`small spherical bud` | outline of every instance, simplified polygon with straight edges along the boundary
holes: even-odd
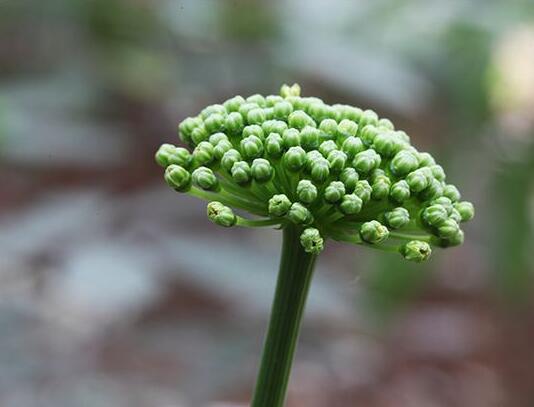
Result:
[[[180,123],[179,128],[180,139],[188,144],[191,139],[192,133],[195,128],[203,124],[201,117],[189,117]]]
[[[277,103],[274,105],[274,117],[281,120],[286,120],[289,115],[293,112],[293,108],[292,104],[286,101],[282,101]]]
[[[421,241],[414,240],[407,243],[401,247],[400,252],[403,257],[407,260],[417,262],[421,262],[427,260],[431,253],[431,248],[429,244],[425,242]]]
[[[191,139],[194,144],[198,144],[208,139],[209,137],[209,133],[206,128],[204,124],[203,124],[196,127],[195,127],[191,133]]]
[[[423,200],[432,200],[441,197],[443,193],[443,187],[441,182],[436,179],[432,179],[428,187],[421,192],[419,197]]]
[[[221,131],[224,127],[225,118],[226,117],[221,114],[217,113],[213,113],[208,117],[204,120],[204,125],[209,134],[215,133]]]
[[[446,239],[450,239],[457,235],[458,231],[460,230],[459,227],[458,223],[452,219],[447,219],[443,222],[442,222],[438,228],[438,233],[440,237]]]
[[[282,217],[286,215],[290,208],[292,204],[286,195],[282,194],[277,194],[270,198],[268,205],[268,211],[270,216],[277,217]]]
[[[354,168],[360,173],[364,173],[364,174],[368,173],[374,169],[379,167],[381,160],[380,156],[374,149],[369,149],[358,153],[354,158],[352,163]]]
[[[293,147],[300,146],[300,132],[296,129],[286,129],[282,134],[284,145],[287,148]]]
[[[255,108],[250,110],[249,110],[247,114],[247,122],[250,124],[262,124],[266,119],[266,115],[263,108]]]
[[[303,148],[308,151],[313,149],[317,149],[319,145],[319,139],[320,131],[314,127],[306,126],[301,130],[300,135],[300,143]]]
[[[219,114],[224,115],[226,114],[226,110],[224,106],[219,104],[214,104],[208,106],[201,111],[201,115],[202,119],[206,120],[209,117],[214,114]]]
[[[309,224],[313,222],[313,216],[309,210],[299,202],[297,202],[292,204],[287,214],[288,219],[292,222],[296,224]]]
[[[385,213],[384,217],[386,221],[386,225],[394,229],[398,229],[404,227],[410,220],[410,216],[408,210],[402,207],[398,207],[390,211]]]
[[[319,129],[321,132],[321,139],[324,140],[333,140],[336,138],[337,132],[337,127],[338,125],[336,121],[332,119],[325,119],[320,122]]]
[[[242,160],[241,154],[236,150],[235,149],[231,149],[224,153],[224,154],[221,160],[221,164],[224,169],[230,172],[234,164]]]
[[[210,221],[220,226],[226,227],[230,227],[236,224],[237,219],[233,211],[230,207],[226,206],[221,203],[217,201],[211,201],[207,206],[207,215]]]
[[[300,96],[301,90],[300,86],[296,83],[290,86],[285,84],[281,86],[280,95],[281,97],[286,98],[292,96]]]
[[[221,140],[214,148],[214,155],[215,159],[220,160],[221,160],[225,153],[233,148],[233,146],[231,142],[227,140]]]
[[[375,200],[380,200],[385,198],[389,195],[391,182],[387,176],[381,175],[383,176],[376,177],[372,185],[372,192],[371,197]]]
[[[461,216],[457,209],[453,208],[450,213],[449,215],[449,219],[451,219],[455,221],[456,223],[460,223],[462,220]]]
[[[189,190],[191,186],[191,174],[184,168],[178,165],[170,165],[166,168],[164,178],[168,185],[174,189],[181,192],[185,192]]]
[[[347,155],[343,152],[338,150],[333,150],[327,155],[327,159],[329,163],[331,171],[335,173],[338,173],[342,171],[345,167],[347,159]]]
[[[425,223],[430,226],[438,227],[444,223],[448,218],[448,214],[446,208],[439,204],[435,204],[428,207],[424,210],[422,214],[422,218]]]
[[[336,120],[341,121],[344,119],[351,120],[358,123],[361,120],[362,110],[356,107],[340,104],[334,104],[333,107],[335,111],[335,116]]]
[[[293,112],[288,116],[288,123],[289,127],[295,128],[300,130],[307,126],[316,127],[316,123],[308,114],[301,110],[297,110]]]
[[[377,126],[378,128],[390,130],[394,130],[394,125],[390,120],[386,118],[381,118],[383,119],[379,119]]]
[[[353,168],[352,167],[348,167],[344,169],[343,170],[339,176],[340,181],[343,182],[347,192],[353,192],[356,186],[359,179],[359,175],[357,171]]]
[[[241,96],[238,95],[224,102],[223,105],[228,113],[235,112],[237,112],[242,104],[245,103],[245,99]]]
[[[265,107],[267,103],[265,97],[260,94],[255,94],[246,98],[246,102],[251,103],[255,103],[259,106],[261,107]]]
[[[338,124],[337,128],[337,132],[338,136],[341,140],[343,140],[349,137],[355,137],[358,131],[358,124],[351,120],[345,119],[344,119]]]
[[[199,167],[193,171],[192,176],[192,180],[195,185],[204,190],[215,190],[218,188],[219,184],[218,180],[212,170],[206,167]]]
[[[225,133],[219,132],[218,132],[211,135],[208,140],[214,147],[220,142],[224,140],[227,141],[228,141],[228,137]]]
[[[323,119],[328,118],[330,114],[329,107],[323,103],[311,103],[307,110],[307,113],[313,118],[316,123],[320,123]]]
[[[386,226],[375,220],[363,223],[360,229],[360,237],[366,242],[373,244],[379,243],[387,239],[389,235],[389,232]]]
[[[441,243],[442,247],[447,247],[458,246],[464,243],[464,232],[460,229],[458,229],[456,233],[450,237],[445,239],[442,239]]]
[[[324,246],[324,241],[319,232],[316,228],[306,228],[303,232],[300,237],[300,241],[305,251],[305,252],[313,254],[319,254],[323,250]]]
[[[246,138],[250,136],[254,136],[263,141],[264,139],[264,132],[261,126],[260,126],[256,124],[252,124],[247,126],[243,129],[242,136],[244,138]]]
[[[376,136],[373,143],[373,148],[384,157],[392,157],[400,151],[405,147],[405,142],[399,137],[397,132],[387,131],[380,131]]]
[[[453,205],[451,200],[445,196],[441,196],[431,201],[431,205],[437,204],[443,206],[446,210],[448,215],[450,215],[453,209]]]
[[[266,105],[266,106],[270,107],[274,107],[277,103],[283,102],[284,100],[281,96],[277,95],[269,95],[265,97]]]
[[[458,212],[461,218],[462,223],[463,222],[471,220],[474,216],[475,210],[474,212],[474,207],[472,203],[467,201],[464,201],[460,202],[455,202],[454,207]]]
[[[417,169],[419,165],[418,157],[413,153],[407,150],[402,150],[397,153],[394,157],[391,162],[391,169],[393,173],[397,176],[403,176]]]
[[[354,194],[355,194],[362,200],[364,204],[368,202],[371,198],[372,188],[370,184],[369,184],[367,180],[362,180],[357,182],[355,187],[354,190]]]
[[[347,194],[343,196],[339,205],[339,209],[343,214],[348,215],[353,215],[358,213],[362,210],[363,203],[362,199],[354,193],[352,194]]]
[[[305,167],[308,172],[311,171],[311,170],[313,166],[316,161],[324,160],[324,158],[321,153],[317,150],[312,150],[306,153],[306,163]]]
[[[342,145],[342,151],[346,153],[349,159],[351,159],[355,157],[355,155],[365,150],[365,146],[364,146],[362,141],[359,137],[355,137],[351,136],[346,138]]]
[[[290,171],[297,172],[302,169],[306,162],[306,152],[299,146],[289,148],[283,157],[283,161],[286,168]]]
[[[264,134],[277,133],[280,135],[282,135],[284,131],[288,129],[287,123],[283,121],[279,120],[269,120],[264,122],[261,126],[263,130]]]
[[[163,144],[156,153],[155,157],[156,161],[160,166],[165,167],[169,165],[174,164],[179,165],[185,168],[188,168],[191,162],[192,158],[190,153],[184,148],[175,146],[170,144]]]
[[[299,201],[305,204],[311,204],[316,200],[318,193],[316,186],[310,181],[305,179],[300,181],[299,182],[296,190]]]
[[[443,195],[449,198],[453,203],[459,201],[461,198],[460,192],[458,190],[455,185],[449,184],[443,188]]]
[[[377,125],[379,119],[377,113],[372,110],[368,109],[364,111],[361,114],[359,121],[359,125],[363,127],[370,124],[373,125]]]
[[[245,159],[249,160],[263,156],[263,144],[261,140],[257,136],[251,135],[241,140],[240,145],[241,153]]]
[[[433,165],[429,167],[431,169],[433,177],[437,180],[442,182],[445,181],[446,177],[446,175],[443,169],[440,165]]]
[[[278,158],[282,155],[283,151],[283,140],[279,133],[270,133],[268,137],[266,138],[265,143],[265,150],[268,156],[274,158]]]
[[[418,154],[419,166],[422,167],[430,166],[435,165],[435,161],[433,157],[428,153],[426,152],[419,152]]]
[[[243,117],[238,111],[229,113],[225,120],[224,126],[228,133],[233,135],[237,135],[241,133],[244,127],[244,122]]]
[[[199,165],[204,165],[209,163],[213,161],[214,157],[214,148],[212,144],[206,141],[201,141],[194,150],[192,154],[193,160]]]
[[[251,169],[249,165],[246,161],[238,161],[232,166],[231,171],[231,175],[234,181],[239,184],[245,184],[249,182],[251,178]]]
[[[251,171],[252,177],[258,182],[264,182],[269,181],[272,177],[273,173],[273,169],[269,161],[265,159],[261,158],[257,158],[252,162]]]
[[[330,174],[329,161],[323,158],[324,159],[314,161],[311,167],[310,173],[311,177],[315,182],[320,184],[326,181]]]
[[[332,203],[336,203],[342,199],[346,192],[345,185],[340,181],[332,181],[325,189],[324,194],[324,198],[326,202]]]
[[[409,173],[406,179],[411,191],[416,192],[420,192],[429,186],[429,182],[427,176],[423,172],[419,170],[412,171],[414,172]]]
[[[337,150],[337,144],[332,140],[326,140],[321,143],[318,149],[321,154],[326,157],[327,157],[330,152],[336,150]]]
[[[258,104],[250,102],[243,103],[240,107],[238,112],[242,115],[243,118],[247,118],[248,114],[248,112],[254,109],[256,109],[260,107]]]
[[[408,184],[405,180],[400,180],[393,184],[390,189],[390,198],[395,201],[399,203],[403,203],[410,198],[410,188]]]

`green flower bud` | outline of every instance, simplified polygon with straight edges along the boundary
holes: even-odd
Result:
[[[442,196],[443,192],[443,187],[441,182],[435,179],[432,179],[429,186],[420,193],[420,196],[422,200],[431,200],[439,197]]]
[[[360,229],[360,237],[366,242],[373,244],[379,243],[387,239],[389,235],[389,232],[386,226],[375,220],[363,223]]]
[[[314,127],[306,126],[301,130],[300,135],[300,142],[302,147],[307,151],[315,149],[319,146],[319,141],[320,131]]]
[[[270,133],[268,137],[266,138],[265,143],[265,150],[268,156],[274,158],[278,158],[282,155],[283,151],[283,140],[279,133]]]
[[[394,229],[398,229],[404,227],[410,220],[410,216],[408,210],[402,207],[398,207],[390,211],[386,212],[384,216],[386,221],[386,225]]]
[[[284,121],[278,120],[266,120],[261,126],[263,130],[264,134],[277,133],[281,135],[284,131],[288,129],[287,125]]]
[[[216,160],[221,160],[225,153],[233,148],[233,146],[231,142],[227,140],[222,140],[215,146],[214,151],[214,156]]]
[[[290,86],[285,84],[281,87],[280,94],[281,97],[286,98],[292,96],[300,96],[301,90],[300,86],[296,83]]]
[[[381,176],[376,178],[372,185],[372,192],[371,197],[375,200],[380,200],[386,198],[389,194],[391,182],[387,176]]]
[[[271,107],[267,107],[263,109],[263,111],[265,115],[266,121],[269,121],[274,119],[274,109]]]
[[[460,223],[462,220],[461,216],[457,209],[453,208],[450,213],[449,215],[449,219],[451,219],[455,221],[456,223]]]
[[[411,261],[418,262],[426,261],[431,254],[431,248],[429,244],[425,242],[421,241],[414,240],[407,243],[401,247],[400,252],[404,259]]]
[[[318,150],[323,156],[327,157],[330,152],[336,150],[337,150],[337,144],[332,140],[326,140],[321,143],[318,149]]]
[[[223,105],[226,109],[227,113],[236,112],[238,111],[241,105],[245,103],[245,99],[241,96],[238,95],[224,102]]]
[[[337,133],[340,140],[343,140],[349,137],[355,137],[358,131],[358,124],[351,120],[345,119],[344,119],[338,124],[337,129]]]
[[[231,175],[234,181],[239,184],[245,184],[249,182],[251,178],[251,169],[249,165],[246,161],[240,161],[233,164],[231,171]]]
[[[354,190],[354,194],[355,194],[362,200],[364,204],[368,202],[371,198],[372,188],[368,182],[367,180],[362,180],[357,182],[355,187]]]
[[[348,215],[353,215],[358,213],[362,210],[363,203],[362,199],[357,195],[353,193],[354,194],[347,194],[343,196],[339,205],[339,209],[343,214]]]
[[[224,140],[225,141],[229,141],[227,135],[221,132],[218,132],[211,135],[208,140],[214,147],[220,142]]]
[[[363,142],[366,146],[368,146],[372,145],[376,137],[379,133],[383,132],[383,129],[379,129],[376,127],[372,125],[367,125],[363,128],[360,124],[361,133],[360,131],[360,137]]]
[[[232,149],[225,152],[221,160],[221,164],[223,168],[229,172],[230,172],[234,164],[242,160],[241,154],[236,150]]]
[[[333,107],[335,111],[336,120],[341,121],[344,119],[351,120],[358,123],[361,119],[362,114],[362,110],[356,107],[348,105],[339,104],[335,104]]]
[[[300,146],[300,132],[296,129],[292,129],[292,128],[284,131],[282,134],[283,141],[286,148]]]
[[[440,237],[446,239],[450,239],[457,235],[458,231],[460,230],[459,227],[458,223],[452,219],[447,219],[439,225],[438,229],[438,233]]]
[[[418,154],[419,166],[421,167],[425,167],[435,165],[435,161],[434,159],[429,153],[425,152],[419,152]]]
[[[447,247],[458,246],[464,243],[464,232],[460,229],[458,229],[456,233],[449,238],[445,239],[442,240],[441,244],[443,247]]]
[[[244,127],[244,123],[243,116],[238,112],[230,112],[225,119],[224,126],[228,133],[232,135],[238,135],[242,132]]]
[[[245,159],[249,160],[263,156],[263,144],[261,140],[257,136],[251,135],[241,140],[240,145],[241,153]]]
[[[281,102],[275,104],[274,107],[274,117],[281,120],[286,120],[288,117],[293,111],[293,107],[290,102],[285,101],[281,101]]]
[[[256,158],[252,163],[251,169],[252,177],[258,182],[264,182],[269,181],[272,177],[273,173],[273,169],[270,162],[268,160],[261,158]]]
[[[378,115],[372,110],[368,109],[364,111],[361,114],[358,124],[363,127],[370,124],[373,125],[377,125],[378,123]]]
[[[266,101],[266,105],[269,107],[273,107],[277,104],[284,101],[284,100],[281,96],[277,95],[268,95],[265,99]]]
[[[441,182],[445,181],[446,177],[445,173],[443,169],[440,165],[433,165],[429,167],[432,172],[433,177],[437,180]]]
[[[354,158],[352,163],[354,168],[360,173],[368,173],[374,169],[379,167],[380,163],[381,163],[381,159],[380,155],[376,153],[376,151],[372,149],[369,149],[358,153]]]
[[[340,181],[345,185],[346,191],[350,193],[353,192],[356,186],[359,179],[359,175],[355,169],[351,167],[347,167],[341,172],[339,177]]]
[[[461,198],[460,192],[458,190],[455,185],[449,184],[443,188],[443,195],[449,198],[453,203],[459,201]]]
[[[285,166],[289,171],[296,172],[300,171],[306,163],[306,152],[299,146],[289,148],[283,157],[283,161]]]
[[[431,205],[437,204],[443,206],[446,210],[448,215],[450,215],[453,209],[452,201],[448,198],[444,196],[441,196],[431,201]]]
[[[342,151],[344,151],[347,155],[349,159],[351,159],[355,157],[355,155],[365,150],[365,148],[361,139],[357,137],[349,136],[351,137],[347,137],[343,143],[342,147]]]
[[[325,119],[320,122],[319,129],[321,132],[321,139],[324,140],[333,140],[336,138],[337,132],[337,126],[338,126],[336,121],[332,119]]]
[[[316,228],[306,228],[303,232],[300,237],[300,241],[306,253],[319,254],[323,250],[324,246],[324,241],[319,232]]]
[[[314,161],[311,167],[311,177],[315,182],[320,184],[326,181],[330,174],[329,161],[323,158],[324,159],[316,160]]]
[[[191,133],[191,138],[192,142],[196,145],[208,139],[209,135],[209,133],[206,128],[204,124],[203,124],[194,128],[192,132]]]
[[[301,110],[297,110],[293,112],[288,116],[288,123],[289,127],[298,129],[302,129],[307,126],[316,127],[315,121],[307,114]]]
[[[224,106],[219,104],[214,104],[208,106],[202,110],[201,115],[202,119],[205,120],[212,115],[215,114],[225,115],[226,114],[226,110]]]
[[[217,113],[213,113],[208,117],[204,120],[204,125],[208,133],[215,133],[220,131],[224,129],[225,116],[221,114]]]
[[[187,168],[190,166],[192,159],[191,155],[187,149],[180,147],[176,147],[170,144],[163,144],[158,150],[155,157],[158,164],[163,167],[166,167],[171,164],[175,164]]]
[[[262,124],[266,119],[266,115],[263,109],[261,108],[256,108],[249,110],[247,114],[247,122],[250,124]]]
[[[430,226],[438,227],[444,223],[448,219],[448,215],[447,211],[443,205],[435,204],[428,207],[424,210],[422,214],[422,218],[425,223]]]
[[[323,160],[324,158],[321,153],[317,150],[313,150],[306,153],[306,162],[305,167],[308,172],[311,171],[312,168],[315,162],[319,160]]]
[[[397,176],[403,176],[417,169],[419,165],[418,157],[413,153],[407,150],[402,150],[397,153],[394,157],[391,162],[391,171]]]
[[[328,106],[323,103],[312,103],[307,110],[308,114],[313,118],[316,123],[320,123],[323,119],[330,117],[331,112]]]
[[[204,165],[209,163],[213,161],[214,157],[214,148],[212,144],[206,141],[201,141],[194,150],[192,154],[193,160],[199,165]]]
[[[420,192],[429,186],[429,182],[427,176],[419,169],[409,173],[406,179],[411,191],[416,192]]]
[[[220,226],[226,227],[230,227],[236,224],[237,219],[232,209],[228,207],[217,201],[211,201],[207,206],[207,215],[210,221]]]
[[[329,163],[331,171],[337,173],[341,172],[345,167],[347,159],[347,155],[343,152],[338,150],[333,150],[328,154],[327,159]]]
[[[287,214],[288,219],[292,222],[296,224],[309,224],[313,222],[313,217],[310,211],[304,206],[301,203],[297,202],[292,204]]]
[[[381,118],[383,119],[379,119],[377,126],[379,128],[389,130],[394,130],[394,125],[390,120],[386,118]]]
[[[242,115],[243,118],[247,118],[248,116],[248,112],[254,109],[256,109],[260,107],[258,104],[249,102],[243,103],[240,107],[238,112]]]
[[[242,138],[246,138],[250,136],[254,136],[263,141],[264,139],[264,132],[261,126],[260,126],[256,124],[252,124],[247,126],[243,129],[242,136]]]
[[[202,119],[198,117],[189,117],[180,123],[179,128],[179,132],[180,138],[183,142],[188,143],[191,139],[192,133],[195,128],[203,124]]]
[[[463,222],[471,220],[474,216],[474,207],[472,203],[467,201],[464,201],[460,202],[455,202],[454,207],[458,212],[460,215],[462,223]]]
[[[346,192],[345,185],[340,181],[332,181],[325,189],[324,193],[324,197],[325,201],[333,204],[341,200],[343,196],[344,196]]]
[[[299,201],[305,204],[309,204],[313,203],[316,199],[318,194],[317,187],[310,181],[305,179],[298,182],[296,191]]]
[[[395,201],[399,203],[403,203],[410,198],[410,188],[408,184],[405,180],[400,180],[393,184],[390,189],[390,198]]]
[[[255,103],[259,106],[261,107],[265,107],[267,103],[265,97],[260,94],[255,94],[246,98],[246,102],[251,103]]]
[[[282,194],[277,194],[270,198],[268,205],[268,211],[270,216],[275,217],[282,217],[286,215],[291,207],[292,203],[291,202],[286,195]]]
[[[374,140],[373,144],[373,148],[380,154],[385,157],[391,157],[395,155],[403,149],[407,144],[399,137],[398,132],[386,131],[382,131],[377,134]]]
[[[216,190],[219,186],[219,182],[212,170],[206,167],[199,167],[193,171],[192,176],[192,180],[195,185],[204,190]]]
[[[174,189],[180,192],[185,192],[189,190],[191,186],[191,174],[184,168],[178,165],[171,164],[166,168],[164,177],[167,184]]]

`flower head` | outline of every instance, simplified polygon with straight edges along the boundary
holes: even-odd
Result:
[[[410,138],[405,132],[396,130],[389,119],[379,118],[375,112],[341,104],[329,105],[316,97],[300,97],[300,87],[283,85],[279,95],[242,97],[236,96],[222,103],[208,106],[197,116],[185,119],[179,126],[179,138],[189,149],[164,143],[156,154],[156,162],[165,168],[165,180],[174,189],[209,201],[208,218],[220,226],[281,226],[293,223],[302,229],[300,243],[307,252],[316,253],[321,251],[327,238],[400,253],[405,259],[419,262],[427,259],[431,252],[431,245],[446,247],[462,244],[464,236],[459,224],[474,218],[473,204],[461,200],[460,192],[454,185],[446,183],[446,174],[429,153],[419,151],[410,144]],[[254,219],[246,219],[234,213],[233,209],[240,209],[253,215]]]

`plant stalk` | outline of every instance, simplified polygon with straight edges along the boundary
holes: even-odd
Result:
[[[263,350],[262,357],[251,407],[283,407],[286,396],[287,387],[303,314],[316,260],[316,255],[306,253],[300,243],[300,235],[303,228],[293,225],[286,225],[283,230],[283,237],[282,252],[274,300],[272,306],[271,315]]]

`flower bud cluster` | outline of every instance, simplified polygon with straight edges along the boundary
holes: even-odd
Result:
[[[387,250],[396,250],[408,260],[423,261],[430,255],[432,245],[446,247],[462,244],[464,236],[459,224],[474,218],[473,204],[461,200],[459,189],[447,182],[444,170],[428,153],[419,151],[410,144],[410,138],[404,131],[396,130],[389,119],[379,118],[374,111],[341,104],[328,105],[318,98],[300,96],[300,87],[283,85],[279,95],[264,96],[257,94],[247,97],[236,96],[222,103],[208,106],[196,116],[185,119],[179,126],[179,138],[189,149],[164,143],[156,154],[156,160],[165,170],[165,181],[174,189],[209,201],[208,216],[214,223],[227,227],[235,225],[255,226],[296,224],[302,228],[301,242],[306,252],[317,253],[322,250],[326,237]],[[244,210],[261,218],[254,220],[242,220],[231,208]]]

